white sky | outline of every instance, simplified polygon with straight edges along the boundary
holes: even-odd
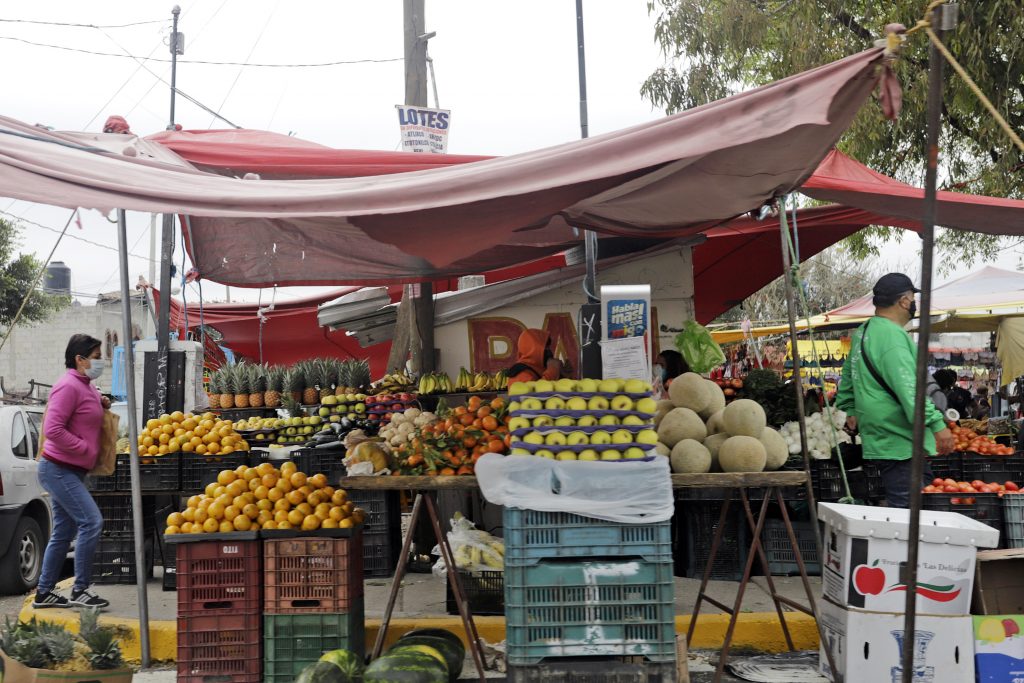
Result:
[[[522,0],[513,4],[475,0],[426,0],[426,30],[438,32],[430,42],[441,106],[452,110],[450,153],[509,154],[565,142],[580,137],[574,0]],[[172,2],[106,0],[100,3],[60,0],[33,3],[9,0],[0,7],[0,64],[5,64],[0,114],[65,130],[100,130],[108,114],[124,114],[135,132],[144,135],[164,129],[168,118],[169,90],[156,76],[169,80],[170,64],[94,55],[31,45],[10,38],[85,50],[166,59]],[[177,87],[240,126],[286,133],[338,148],[395,150],[399,139],[394,106],[404,98],[404,75],[402,61],[317,68],[268,68],[179,63]],[[402,0],[290,0],[183,0],[179,30],[185,34],[185,60],[299,64],[342,60],[402,58]],[[590,133],[599,134],[662,116],[639,95],[640,84],[661,62],[645,0],[588,0],[584,3]],[[72,268],[72,290],[85,296],[118,289],[115,227],[96,212],[83,212],[84,230],[72,227],[52,257]],[[24,249],[45,258],[70,213],[64,209],[0,199],[0,209],[51,229],[24,224]],[[130,279],[149,272],[149,215],[129,213]],[[222,128],[226,125],[179,96],[176,121],[188,129]],[[882,259],[895,265],[916,259],[918,239],[909,237],[899,245],[886,246]],[[14,23],[14,19],[106,25],[158,20],[156,24],[102,30]],[[223,299],[225,288],[208,282],[203,288],[206,300]],[[1008,250],[996,265],[1013,269],[1019,255]],[[234,289],[231,298],[256,300],[259,291]],[[293,288],[277,293],[284,298],[307,294],[316,288]]]

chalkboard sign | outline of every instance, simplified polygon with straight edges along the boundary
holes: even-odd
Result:
[[[578,326],[580,345],[580,358],[578,363],[579,371],[578,378],[602,379],[602,360],[600,343],[602,339],[601,314],[601,304],[583,304],[580,308]]]
[[[144,357],[143,392],[143,409],[142,424],[153,418],[158,418],[161,414],[184,410],[184,400],[186,353],[179,351],[170,351],[166,367],[162,366],[163,357],[160,353],[146,351]],[[166,392],[159,389],[159,378],[162,374],[168,376]]]

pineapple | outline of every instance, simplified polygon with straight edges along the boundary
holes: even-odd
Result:
[[[336,379],[336,385],[335,394],[341,396],[350,393],[351,362],[346,360],[341,361],[336,361],[335,367]]]
[[[79,636],[90,649],[86,656],[93,670],[109,670],[122,669],[126,666],[122,656],[121,648],[114,629],[109,627],[102,627],[98,625],[98,609],[88,609],[81,611]]]
[[[218,410],[220,407],[220,380],[218,371],[213,371],[210,376],[207,393],[209,406],[211,410]]]
[[[311,361],[301,364],[301,370],[304,388],[302,394],[302,403],[305,405],[314,405],[319,402],[320,394],[317,388],[318,378],[317,364],[316,361]]]
[[[317,385],[319,389],[319,396],[320,400],[330,395],[333,395],[333,386],[336,381],[336,374],[334,361],[330,359],[321,359],[314,361],[316,373]]]
[[[371,374],[369,362],[365,360],[354,360],[350,362],[350,385],[353,389],[353,392],[365,391],[371,386]]]
[[[286,372],[285,379],[285,389],[292,400],[296,402],[301,400],[304,387],[304,379],[303,374],[300,368],[301,364],[297,364]]]
[[[250,366],[248,374],[249,384],[250,382],[248,401],[251,408],[260,408],[264,406],[264,394],[266,387],[266,366],[261,364]]]
[[[249,407],[249,366],[244,363],[238,363],[232,371],[232,390],[234,394],[234,403],[236,408],[243,409]]]
[[[279,366],[271,366],[267,368],[266,381],[266,389],[264,395],[264,405],[269,408],[278,408],[281,404],[282,393],[284,389],[285,369]]]
[[[220,409],[225,410],[234,408],[234,395],[232,386],[234,370],[231,366],[226,365],[221,367],[218,371],[219,388],[221,392],[219,400]]]

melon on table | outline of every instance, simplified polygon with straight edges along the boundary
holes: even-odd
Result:
[[[789,449],[784,439],[780,433],[771,427],[765,427],[759,440],[765,448],[767,457],[766,461],[765,470],[778,470],[789,460]]]
[[[710,452],[701,442],[691,439],[685,439],[678,442],[672,449],[670,458],[671,468],[674,473],[706,473],[710,471],[712,460]]]
[[[704,422],[695,411],[685,408],[675,408],[666,415],[658,426],[657,433],[660,441],[671,448],[684,439],[690,439],[701,441],[707,436],[707,430]]]
[[[677,407],[687,408],[698,413],[707,409],[713,399],[707,385],[707,380],[695,373],[689,372],[681,375],[672,380],[668,392],[672,403]]]
[[[751,399],[739,399],[728,405],[724,410],[722,420],[726,432],[733,436],[746,436],[758,439],[767,425],[765,412],[761,405]]]
[[[762,472],[765,468],[767,457],[767,453],[763,444],[756,438],[748,436],[730,436],[720,447],[718,453],[718,461],[724,472]]]
[[[703,411],[699,411],[699,415],[706,420],[719,411],[723,410],[727,404],[725,395],[721,387],[711,380],[705,380],[705,386],[711,400]]]

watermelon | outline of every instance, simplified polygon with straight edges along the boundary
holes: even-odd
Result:
[[[408,651],[419,652],[435,658],[439,663],[443,664],[447,672],[448,666],[446,659],[438,649],[429,645],[419,644],[400,644],[388,650],[388,654],[394,653],[396,654]]]
[[[451,682],[457,681],[461,675],[465,658],[465,650],[460,640],[426,635],[413,635],[405,634],[392,648],[406,647],[413,645],[424,645],[439,651],[445,658]]]
[[[341,669],[337,666],[329,662],[318,661],[304,668],[297,678],[295,678],[294,683],[346,683],[351,679],[347,679]]]
[[[333,664],[339,668],[345,676],[348,683],[355,683],[361,680],[365,666],[361,658],[356,654],[350,651],[342,649],[338,649],[326,653],[322,655],[319,661]]]
[[[364,683],[449,683],[447,667],[431,655],[416,651],[408,650],[397,652],[390,652],[373,662],[366,668],[363,678]]]

